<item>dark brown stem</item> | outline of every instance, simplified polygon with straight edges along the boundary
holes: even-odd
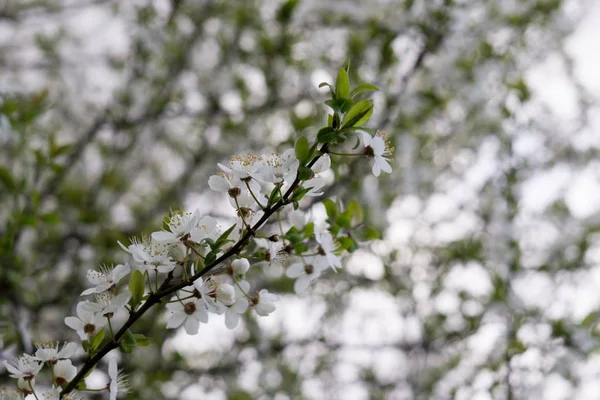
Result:
[[[65,387],[60,394],[61,398],[75,389],[77,385],[107,353],[118,347],[118,343],[125,334],[129,328],[151,308],[156,304],[160,303],[161,299],[189,285],[194,281],[207,274],[225,260],[239,253],[258,229],[277,211],[287,205],[290,196],[300,183],[298,175],[293,183],[280,200],[273,205],[266,208],[262,217],[252,228],[248,230],[238,242],[224,254],[195,274],[189,280],[178,282],[177,284],[169,285],[170,279],[165,280],[161,285],[156,293],[151,293],[146,301],[137,311],[133,312],[123,326],[114,336],[114,340],[107,343],[92,357],[86,360],[83,366],[76,375]],[[311,168],[322,155],[318,155],[309,162],[307,167]],[[328,144],[324,144],[319,151],[323,154],[328,151]]]

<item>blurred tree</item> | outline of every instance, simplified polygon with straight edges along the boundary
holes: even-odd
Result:
[[[354,82],[373,81],[380,87],[371,126],[387,131],[397,150],[394,175],[375,181],[364,163],[341,163],[325,196],[353,198],[366,205],[365,220],[382,227],[382,240],[353,254],[343,270],[322,279],[305,299],[293,295],[292,281],[281,274],[265,275],[263,285],[291,295],[266,323],[247,316],[244,326],[227,335],[217,324],[188,339],[164,329],[165,321],[156,310],[141,321],[139,329],[155,339],[155,345],[137,350],[124,364],[133,386],[128,398],[325,399],[471,399],[581,398],[600,389],[591,371],[597,371],[598,297],[584,297],[598,275],[599,222],[578,212],[565,191],[570,179],[597,171],[598,140],[589,139],[594,96],[579,79],[564,42],[590,5],[576,0],[477,1],[471,0],[289,1],[226,1],[6,0],[0,3],[0,310],[4,358],[32,348],[32,339],[69,339],[73,334],[63,323],[86,285],[85,272],[101,263],[125,262],[116,241],[156,229],[170,208],[197,208],[224,220],[231,218],[206,186],[207,177],[231,154],[268,152],[292,144],[298,132],[311,136],[326,118],[320,81],[332,81],[333,72],[348,61]],[[566,79],[564,94],[574,106],[568,120],[537,98],[531,87],[532,67],[544,61],[553,63]]]

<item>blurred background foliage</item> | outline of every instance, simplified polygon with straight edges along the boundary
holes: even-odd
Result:
[[[257,276],[259,286],[275,289],[284,297],[275,315],[263,321],[247,315],[243,326],[228,334],[218,319],[190,338],[166,330],[161,311],[153,310],[135,329],[155,339],[155,345],[139,349],[123,361],[133,387],[129,399],[515,399],[586,398],[599,392],[598,307],[599,219],[585,216],[568,200],[568,182],[597,168],[598,141],[590,127],[595,98],[578,76],[564,43],[593,2],[550,0],[344,0],[232,1],[2,0],[0,6],[0,316],[3,360],[32,349],[32,339],[74,340],[76,335],[63,324],[87,284],[84,273],[100,264],[127,261],[116,241],[158,229],[169,209],[200,207],[202,212],[227,220],[221,196],[208,191],[207,180],[231,154],[272,152],[290,147],[300,132],[313,139],[326,120],[325,91],[316,87],[322,81],[332,82],[339,67],[349,62],[352,81],[378,84],[371,127],[386,131],[396,147],[394,174],[375,180],[365,160],[337,160],[326,197],[358,200],[365,207],[365,218],[382,232],[380,239],[352,254],[342,271],[324,276],[306,298],[294,296],[291,281],[280,274]],[[531,87],[531,68],[549,60],[561,70],[569,86],[554,95],[573,100],[569,119],[544,103]],[[319,216],[323,210],[303,202],[303,208]],[[3,373],[0,384],[13,384]]]

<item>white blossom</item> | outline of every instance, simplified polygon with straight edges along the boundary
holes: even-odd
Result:
[[[218,167],[223,171],[227,173],[232,174],[236,176],[242,180],[248,180],[252,178],[254,174],[259,158],[255,155],[251,153],[244,156],[232,156],[230,162],[230,167],[227,167],[221,164],[218,164]]]
[[[3,361],[3,363],[10,374],[9,376],[16,379],[23,378],[26,380],[33,379],[38,374],[42,367],[44,363],[39,362],[36,358],[28,354],[24,354],[16,360],[15,359],[14,365],[7,362],[8,361]]]
[[[66,325],[72,329],[76,330],[81,339],[82,340],[86,340],[97,333],[106,323],[106,321],[103,316],[91,310],[84,305],[88,301],[78,303],[77,308],[77,317],[66,317],[64,321]]]
[[[275,294],[269,293],[267,289],[263,289],[252,298],[252,306],[256,312],[260,316],[267,316],[271,313],[275,311],[276,307],[274,302],[279,301],[279,297]]]
[[[125,375],[122,374],[122,370],[118,370],[116,358],[111,358],[109,362],[108,374],[110,379],[108,386],[109,391],[110,395],[109,400],[116,400],[118,392],[124,392],[128,391],[128,382]]]
[[[37,349],[36,353],[34,358],[39,361],[53,364],[60,359],[64,359],[72,357],[76,353],[77,349],[77,344],[73,342],[67,343],[59,351],[60,342],[47,341],[49,342],[38,342],[34,343]]]
[[[77,367],[73,366],[71,360],[59,360],[54,367],[54,374],[57,385],[62,385],[69,382],[76,376],[77,372]]]
[[[199,210],[195,210],[194,213],[188,213],[176,214],[172,216],[167,224],[169,228],[169,232],[165,230],[152,233],[152,238],[159,243],[166,243],[164,244],[176,243],[186,236],[189,235],[192,230],[197,227],[200,219]]]
[[[172,260],[171,255],[172,247],[179,245],[184,246],[180,243],[177,243],[170,246],[164,243],[159,243],[150,237],[144,237],[140,243],[134,238],[131,245],[126,248],[121,242],[117,242],[124,250],[132,255],[135,261],[135,266],[142,271],[149,270],[157,270],[158,272],[165,273],[172,271],[176,267],[176,263]]]
[[[177,297],[173,297],[171,303],[167,303],[166,307],[172,314],[169,316],[167,324],[167,329],[177,328],[183,325],[188,335],[194,335],[198,333],[200,323],[208,323],[208,312],[204,303],[201,299],[193,298],[180,301],[177,301]]]
[[[243,180],[232,172],[221,172],[210,177],[208,183],[210,188],[215,191],[227,193],[231,197],[235,197],[241,193],[247,192],[249,189],[256,195],[260,194],[261,188],[260,183],[248,177]]]
[[[115,314],[124,308],[131,298],[131,291],[126,290],[115,296],[107,292],[96,294],[96,302],[90,302],[88,301],[80,303],[85,310],[104,316]]]
[[[361,132],[361,136],[362,142],[365,147],[365,155],[374,159],[374,163],[372,167],[372,171],[374,176],[378,177],[382,171],[390,174],[392,170],[387,157],[392,156],[393,150],[383,132],[377,131],[376,135],[372,137],[367,132]]]
[[[296,229],[301,230],[303,229],[307,222],[307,217],[305,213],[300,210],[291,210],[288,214],[289,219],[292,224]]]
[[[325,186],[326,182],[324,178],[315,176],[311,179],[304,182],[303,187],[310,188],[310,189],[306,194],[306,196],[312,197],[316,196],[320,196],[324,193],[321,189]]]
[[[331,160],[329,155],[327,154],[323,154],[314,164],[311,169],[312,169],[315,174],[321,173],[326,171],[330,169],[331,165]]]
[[[190,233],[191,238],[194,242],[199,243],[205,239],[214,239],[218,238],[219,234],[217,227],[217,223],[215,219],[209,216],[204,216],[198,220],[197,226],[192,229]]]
[[[88,295],[94,293],[100,293],[114,288],[118,282],[130,272],[130,266],[120,264],[114,267],[101,266],[99,271],[95,270],[89,270],[87,273],[87,277],[90,282],[96,286],[93,288],[86,289],[81,295]]]
[[[242,275],[246,273],[249,269],[250,265],[249,261],[245,258],[240,258],[242,259],[237,259],[232,262],[231,265],[233,274],[237,276],[238,275]]]
[[[294,291],[298,294],[304,294],[312,282],[319,278],[321,274],[327,267],[327,258],[320,256],[315,256],[311,257],[305,257],[304,259],[290,265],[286,272],[286,275],[291,278],[296,278],[294,285]]]
[[[255,172],[255,177],[260,181],[276,184],[291,183],[296,178],[299,162],[296,158],[294,149],[288,149],[281,155],[273,154],[269,156],[262,156]]]
[[[235,289],[236,299],[234,303],[229,307],[227,309],[225,313],[225,324],[228,329],[233,329],[238,326],[239,320],[239,316],[247,311],[249,306],[249,302],[246,295],[250,288],[250,284],[246,281],[238,281]]]
[[[330,233],[326,231],[327,232],[319,233],[315,234],[315,237],[320,246],[319,247],[319,252],[327,258],[327,261],[334,271],[338,268],[341,268],[341,263],[339,259],[335,253],[337,247]]]

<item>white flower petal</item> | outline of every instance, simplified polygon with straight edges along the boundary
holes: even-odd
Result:
[[[118,371],[117,366],[117,362],[115,358],[111,358],[109,361],[108,374],[112,382],[117,380]]]
[[[215,191],[220,192],[227,192],[231,187],[230,182],[226,179],[222,177],[217,175],[214,175],[209,178],[208,183],[210,188]]]
[[[169,317],[166,328],[168,329],[172,329],[177,328],[183,324],[186,319],[187,315],[183,312],[176,312]]]
[[[232,309],[228,309],[225,314],[225,324],[228,329],[233,329],[238,325],[239,321],[239,314],[237,313]]]
[[[178,240],[177,236],[171,232],[163,231],[152,232],[152,239],[160,243],[168,243],[177,242]]]
[[[185,321],[184,323],[184,327],[188,335],[195,335],[198,333],[199,329],[199,321],[195,318],[188,317]]]

